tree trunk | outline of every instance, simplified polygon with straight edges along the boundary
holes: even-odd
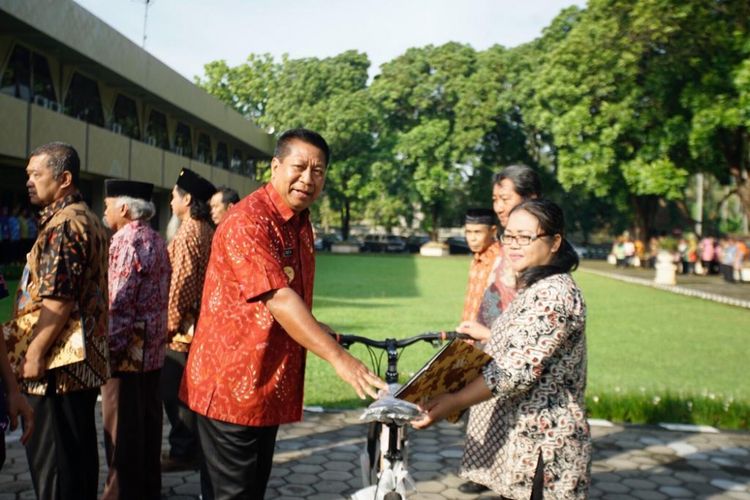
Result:
[[[730,165],[729,170],[736,184],[736,192],[746,215],[750,218],[750,149],[749,145],[750,141],[748,130],[743,127],[738,129],[732,142],[732,147],[724,149],[724,155]]]
[[[647,196],[631,196],[631,202],[634,210],[635,220],[635,231],[634,238],[646,242],[654,228],[654,222],[657,211],[659,196],[649,195]]]
[[[344,201],[341,211],[341,227],[342,239],[345,241],[349,239],[350,227],[350,201],[347,197]]]
[[[431,241],[438,241],[439,227],[439,208],[438,204],[434,204],[431,208],[431,219],[432,225],[430,233],[430,237]]]

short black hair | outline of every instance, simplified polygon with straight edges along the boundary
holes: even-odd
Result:
[[[65,171],[70,171],[72,178],[72,184],[77,187],[79,182],[80,170],[80,159],[78,153],[72,145],[62,142],[51,142],[35,148],[28,157],[30,158],[44,155],[48,156],[47,168],[51,168],[56,179]]]
[[[325,166],[327,167],[330,162],[330,150],[328,145],[324,138],[317,132],[303,128],[290,129],[282,133],[277,142],[274,152],[274,157],[281,159],[289,153],[289,143],[294,140],[298,140],[314,146],[321,150],[324,154],[325,158]]]
[[[493,180],[493,184],[500,184],[502,180],[507,179],[513,183],[515,192],[525,200],[536,197],[541,199],[542,193],[541,181],[536,171],[527,165],[519,164],[508,166],[495,175]]]
[[[224,205],[235,204],[241,200],[237,191],[231,188],[225,186],[221,186],[217,188],[217,192],[221,193],[222,197],[222,202]]]

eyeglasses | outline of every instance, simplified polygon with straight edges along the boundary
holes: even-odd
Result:
[[[501,243],[505,245],[510,245],[515,242],[518,246],[528,246],[534,241],[542,237],[550,235],[544,233],[533,235],[513,235],[501,234],[500,239]]]

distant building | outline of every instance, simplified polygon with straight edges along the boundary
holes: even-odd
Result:
[[[37,146],[52,141],[69,142],[79,151],[82,164],[81,190],[96,212],[103,213],[103,179],[112,177],[155,183],[155,201],[158,211],[157,225],[164,230],[169,217],[170,191],[182,167],[188,167],[219,185],[229,185],[245,195],[258,186],[255,167],[257,160],[270,159],[275,139],[234,110],[196,86],[71,0],[0,0],[0,163],[0,207],[28,205],[24,170],[29,153]]]

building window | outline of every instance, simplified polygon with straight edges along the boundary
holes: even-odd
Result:
[[[232,157],[229,169],[232,172],[237,173],[241,173],[242,165],[242,155],[239,149],[234,149],[232,155]]]
[[[212,159],[211,144],[210,139],[207,134],[201,132],[198,136],[198,140],[196,150],[196,159],[201,162],[208,164],[212,164]]]
[[[65,101],[65,109],[66,113],[76,118],[104,128],[104,119],[99,91],[97,82],[78,73],[74,73]]]
[[[166,116],[164,114],[154,110],[151,110],[149,114],[149,118],[146,125],[145,142],[153,146],[165,149],[169,149],[169,141],[168,137]]]
[[[136,139],[140,138],[140,130],[135,101],[122,95],[118,95],[115,102],[113,113],[113,119],[112,128],[115,132],[124,134],[131,138]]]
[[[40,55],[36,53],[32,53],[32,81],[33,97],[35,101],[47,102],[57,104],[57,100],[52,81],[50,69],[46,57]]]
[[[31,51],[21,46],[15,46],[12,53],[6,69],[2,78],[2,92],[9,95],[28,101],[31,101],[31,67],[30,63],[31,57]]]
[[[192,158],[192,147],[191,132],[189,126],[180,122],[176,128],[174,148],[174,152],[184,157]]]
[[[0,83],[0,92],[28,101],[33,101],[42,106],[59,110],[55,94],[48,63],[46,58],[20,45],[16,45],[12,52]]]
[[[216,157],[216,166],[217,166],[223,169],[228,169],[228,151],[227,146],[224,142],[219,142],[217,146]]]
[[[248,177],[252,179],[256,179],[256,175],[257,171],[256,166],[256,162],[253,158],[248,158],[245,162],[245,167],[243,173]]]

